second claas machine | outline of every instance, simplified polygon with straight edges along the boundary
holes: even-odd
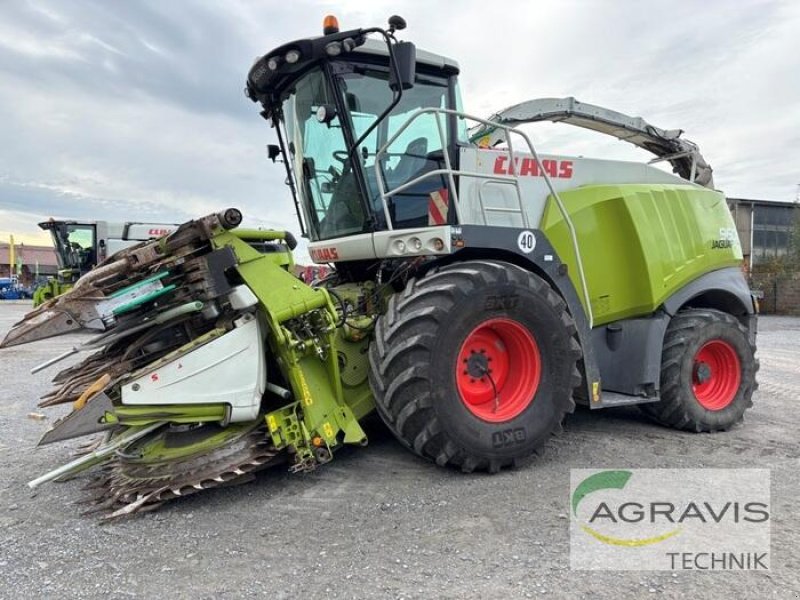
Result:
[[[56,277],[50,277],[37,287],[33,295],[33,304],[35,308],[43,303],[64,293],[71,289],[77,279],[111,254],[140,242],[158,238],[172,232],[178,226],[173,224],[132,222],[116,223],[105,221],[89,221],[59,220],[52,219],[38,224],[40,228],[50,233],[56,255],[59,269]]]
[[[243,230],[239,210],[230,209],[183,224],[167,236],[117,252],[81,278],[70,292],[39,307],[7,333],[4,347],[86,329],[96,334],[35,370],[84,351],[86,357],[58,373],[41,406],[71,403],[73,409],[44,435],[41,444],[103,432],[83,456],[29,483],[31,487],[94,467],[93,507],[113,519],[198,491],[246,481],[258,470],[281,462],[297,473],[325,465],[344,444],[367,445],[362,420],[374,411],[408,450],[442,467],[495,472],[536,453],[579,403],[594,409],[635,403],[661,424],[695,432],[726,430],[741,420],[755,388],[755,305],[740,269],[742,253],[724,195],[713,188],[710,166],[679,130],[662,130],[642,120],[568,98],[528,101],[481,120],[461,112],[457,63],[395,38],[405,21],[392,16],[387,27],[342,31],[327,18],[323,36],[287,43],[259,58],[249,72],[245,91],[278,136],[269,157],[283,164],[312,260],[336,266],[331,276],[311,287],[292,275],[294,239],[288,232]],[[674,175],[649,164],[538,154],[520,124],[544,120],[560,121],[610,134],[645,149],[673,166]]]

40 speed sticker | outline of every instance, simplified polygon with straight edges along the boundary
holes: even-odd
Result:
[[[534,249],[536,244],[536,240],[534,235],[532,231],[526,230],[520,233],[517,240],[517,244],[519,248],[522,252],[526,254],[530,254]]]

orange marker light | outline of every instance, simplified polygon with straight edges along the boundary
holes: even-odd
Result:
[[[338,19],[333,15],[327,15],[323,21],[323,34],[326,35],[337,33],[339,32],[339,26]]]

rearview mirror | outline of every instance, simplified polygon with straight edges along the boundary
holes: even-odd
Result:
[[[281,151],[279,146],[274,144],[267,145],[267,150],[268,158],[274,163],[280,155]]]
[[[415,45],[411,42],[402,41],[398,42],[393,45],[393,65],[390,65],[390,72],[389,85],[392,90],[396,92],[400,89],[405,90],[412,88],[414,84],[416,65],[416,50]],[[397,81],[397,74],[401,78]]]

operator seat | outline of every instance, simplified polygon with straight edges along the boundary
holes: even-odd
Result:
[[[428,161],[427,157],[428,141],[425,137],[419,137],[410,142],[407,146],[396,167],[387,174],[387,182],[390,190],[403,184],[409,181],[426,167]]]
[[[389,201],[389,209],[394,227],[399,229],[417,227],[426,227],[429,223],[429,202],[431,192],[447,188],[446,178],[440,175],[425,178],[391,197]],[[444,168],[442,150],[428,152],[428,140],[422,136],[410,142],[395,168],[386,175],[388,189],[392,190],[421,176],[428,172]]]

